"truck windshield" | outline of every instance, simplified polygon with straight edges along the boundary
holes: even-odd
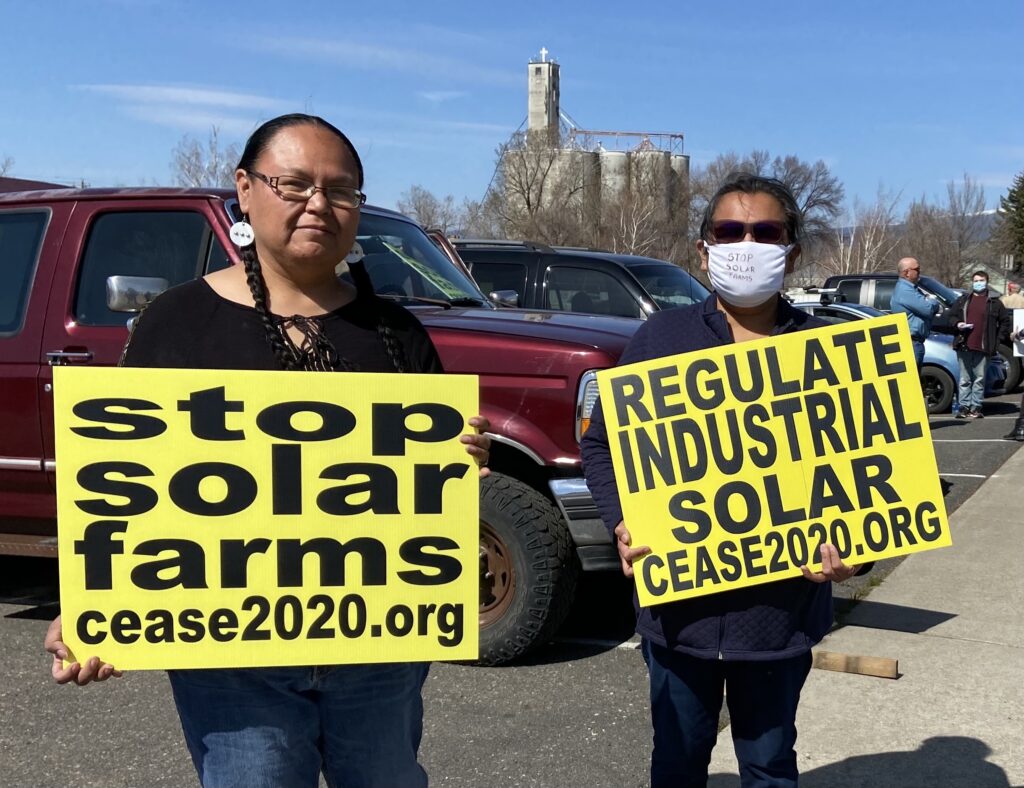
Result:
[[[363,262],[378,294],[412,302],[419,300],[427,302],[440,301],[456,305],[485,305],[490,304],[470,278],[449,261],[417,225],[398,219],[364,212],[361,216],[357,239],[363,250]]]
[[[940,298],[946,306],[953,304],[959,295],[953,290],[931,277],[925,276],[920,276],[920,283],[923,287]]]
[[[709,293],[699,282],[680,268],[666,265],[638,265],[629,268],[660,309],[667,309],[702,302],[706,299]]]

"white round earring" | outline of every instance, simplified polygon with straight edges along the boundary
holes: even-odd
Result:
[[[232,242],[238,247],[243,248],[250,246],[254,241],[254,232],[252,226],[246,221],[237,221],[229,228],[229,236]]]
[[[354,241],[352,248],[345,258],[345,262],[349,264],[358,263],[364,258],[364,252],[358,241]]]

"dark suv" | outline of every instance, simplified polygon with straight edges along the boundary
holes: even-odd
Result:
[[[652,258],[562,247],[553,247],[533,242],[485,240],[453,240],[454,245],[483,292],[497,294],[496,301],[507,306],[640,318],[645,318],[655,311],[704,301],[708,294],[707,289],[683,269],[669,262]]]
[[[894,273],[833,275],[827,279],[821,289],[837,291],[833,297],[837,300],[866,305],[887,312],[891,311],[891,299],[898,276]],[[920,289],[937,298],[943,309],[933,322],[933,331],[952,334],[958,318],[951,311],[951,307],[962,292],[948,287],[931,277],[921,276],[918,283]],[[999,352],[1006,362],[1007,368],[1004,391],[1013,391],[1020,383],[1024,374],[1020,358],[1014,356],[1012,347],[1008,344],[1000,344]]]

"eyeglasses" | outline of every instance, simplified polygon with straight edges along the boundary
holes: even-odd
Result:
[[[320,187],[307,180],[292,176],[267,176],[251,170],[246,173],[264,182],[281,198],[288,201],[302,202],[310,200],[317,191],[323,192],[324,196],[332,206],[342,208],[356,208],[366,203],[366,195],[358,189],[345,186],[332,186]]]
[[[718,243],[726,244],[742,242],[749,232],[757,243],[780,244],[786,236],[786,227],[784,223],[773,221],[763,221],[748,223],[732,220],[722,220],[712,222],[711,229],[714,240]]]

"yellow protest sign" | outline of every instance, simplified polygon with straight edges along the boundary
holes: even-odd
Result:
[[[802,564],[820,570],[820,544],[833,543],[846,562],[855,564],[949,545],[951,541],[925,408],[904,316],[896,315],[724,346],[598,372],[600,394],[624,518],[635,546],[648,545],[653,551],[634,565],[640,604],[647,606],[801,575]]]
[[[313,665],[476,658],[478,653],[479,548],[478,471],[459,439],[478,410],[478,380],[473,376],[145,369],[56,368],[54,373],[60,576],[64,639],[77,657],[97,656],[123,669]]]

